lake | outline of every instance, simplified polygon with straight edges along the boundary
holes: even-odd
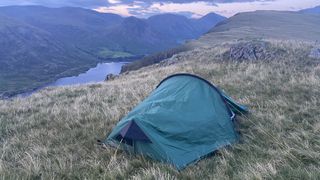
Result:
[[[47,87],[50,86],[61,86],[72,85],[83,84],[101,82],[105,80],[107,74],[114,74],[118,75],[120,73],[121,69],[121,67],[127,62],[118,62],[116,63],[101,63],[99,64],[95,67],[88,70],[87,72],[79,74],[80,75],[74,76],[61,78],[56,81],[55,82],[48,85]]]
[[[16,97],[26,97],[44,88],[49,87],[55,87],[62,86],[75,85],[93,83],[101,82],[105,80],[105,79],[108,74],[113,74],[117,75],[120,74],[122,66],[128,63],[129,62],[112,62],[110,63],[100,63],[95,67],[91,68],[87,71],[76,76],[73,76],[61,78],[52,83],[46,85],[33,91],[22,93],[15,96]]]

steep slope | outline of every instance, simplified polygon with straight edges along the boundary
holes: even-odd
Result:
[[[70,67],[74,67],[74,70],[83,68],[83,64],[96,64],[96,59],[74,47],[64,45],[60,42],[55,40],[55,39],[50,33],[11,18],[0,15],[0,56],[1,54],[0,63],[0,94],[9,95],[14,94],[20,91],[29,90],[35,87],[51,81],[56,78],[57,78],[70,69]]]

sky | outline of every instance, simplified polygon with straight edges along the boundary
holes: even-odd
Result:
[[[134,16],[146,18],[155,14],[164,13],[176,13],[185,15],[194,18],[198,18],[211,12],[213,12],[228,17],[232,16],[237,13],[258,10],[280,10],[297,11],[303,9],[314,7],[320,5],[320,0],[144,0],[146,1],[140,0],[0,0],[0,6],[17,5],[39,5],[51,7],[59,7],[70,6],[81,7],[95,10],[101,12],[119,14],[123,16]]]

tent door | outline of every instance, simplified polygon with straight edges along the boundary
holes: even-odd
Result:
[[[134,141],[140,141],[148,143],[152,143],[150,139],[147,136],[135,122],[134,120],[131,120],[126,126],[121,129],[119,133],[116,137],[116,139],[120,142],[122,139],[122,142],[131,146],[135,145],[134,144]]]

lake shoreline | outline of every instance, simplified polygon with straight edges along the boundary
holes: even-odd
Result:
[[[63,78],[76,76],[86,72],[100,64],[117,63],[122,63],[127,64],[132,62],[137,59],[138,59],[144,56],[133,56],[135,57],[123,58],[118,58],[107,61],[99,61],[95,63],[93,63],[87,66],[85,66],[74,68],[64,72],[57,75],[53,78],[44,83],[40,86],[28,89],[21,90],[13,92],[9,92],[5,93],[2,95],[0,95],[0,100],[8,100],[21,97],[27,97],[38,91],[47,87],[51,87],[50,85],[58,80]],[[120,73],[121,72],[117,73],[120,74]],[[54,87],[56,86],[51,86]]]

